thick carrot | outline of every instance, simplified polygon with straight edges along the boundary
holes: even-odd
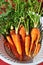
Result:
[[[21,26],[20,30],[19,31],[20,36],[21,35],[23,42],[25,41],[26,32],[24,26]]]
[[[39,42],[35,48],[33,55],[33,56],[37,55],[40,49],[41,45]]]
[[[13,30],[12,31],[11,29],[10,34],[14,43],[16,47],[17,51],[19,54],[20,55],[22,56],[22,49],[20,40],[19,35],[15,34]]]
[[[25,39],[25,52],[27,56],[29,56],[29,52],[30,44],[30,36],[26,36]]]
[[[10,36],[6,36],[8,42],[11,48],[12,52],[18,60],[19,58],[20,60],[20,57],[18,53],[17,52],[15,45],[14,45]]]

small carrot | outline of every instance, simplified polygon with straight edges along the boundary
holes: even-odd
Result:
[[[11,50],[9,43],[6,41],[4,42],[4,46],[10,50]]]
[[[39,29],[35,28],[33,28],[31,32],[31,41],[30,52],[31,52],[35,41],[36,41],[35,45],[36,43],[36,46],[39,41],[40,37],[40,33]]]
[[[26,32],[24,26],[21,26],[20,30],[19,31],[20,36],[21,35],[23,42],[25,41]]]
[[[13,29],[12,31],[11,29],[10,34],[15,45],[18,53],[19,53],[20,56],[22,56],[22,49],[20,40],[19,35],[15,34]]]
[[[25,52],[27,56],[29,56],[29,52],[30,44],[30,36],[26,36],[25,39]]]
[[[31,56],[32,55],[35,49],[35,45],[36,46],[34,42],[31,52]]]
[[[28,54],[32,55],[34,51],[35,45],[35,43],[31,43],[30,48],[30,53]]]
[[[8,36],[6,36],[6,38],[10,45],[13,46],[13,43],[11,38],[8,34]]]
[[[37,55],[40,49],[41,45],[39,42],[35,48],[33,55],[33,56]]]
[[[36,41],[37,35],[37,29],[33,28],[31,32],[31,36],[32,40],[31,38],[31,43],[34,43],[35,39]]]
[[[37,28],[33,28],[31,32],[32,43],[34,43],[34,42],[38,37],[38,42],[40,38],[40,30]]]
[[[6,36],[8,42],[11,48],[12,52],[16,57],[16,58],[20,59],[19,54],[17,52],[15,45],[14,45],[10,36]]]

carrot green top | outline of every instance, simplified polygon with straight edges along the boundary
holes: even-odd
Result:
[[[24,25],[25,29],[26,29],[26,33],[29,34],[29,33],[31,29],[31,28],[36,27],[39,25],[40,27],[40,20],[39,22],[40,18],[42,12],[41,5],[42,2],[38,2],[38,0],[26,0],[28,1],[24,0],[8,0],[8,2],[7,2],[4,0],[0,0],[0,12],[1,10],[2,14],[0,14],[0,33],[6,35],[4,34],[8,34],[10,30],[11,26],[13,26],[17,33],[18,31],[18,29],[21,24]],[[35,26],[35,24],[36,24],[36,25]]]

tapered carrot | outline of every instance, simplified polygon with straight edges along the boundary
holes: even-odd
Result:
[[[11,29],[10,34],[14,43],[16,47],[17,51],[19,54],[20,55],[22,56],[22,49],[20,40],[19,35],[18,35],[14,33],[14,30],[12,30]]]
[[[29,54],[32,55],[34,51],[35,45],[35,43],[31,43],[30,47],[30,51]]]
[[[33,56],[37,55],[40,49],[41,45],[39,42],[35,48],[33,55]]]
[[[12,52],[16,57],[18,59],[20,59],[20,57],[18,53],[17,52],[15,45],[14,45],[10,36],[6,36],[8,42],[11,48]]]
[[[33,28],[31,32],[32,43],[34,43],[34,42],[37,38],[39,42],[40,36],[40,30],[37,28]]]
[[[24,42],[26,34],[26,32],[24,26],[21,26],[20,30],[19,31],[20,36],[21,35],[23,42]]]
[[[37,29],[33,28],[31,32],[31,43],[34,43],[35,39],[36,41],[37,35]]]
[[[25,52],[27,56],[29,56],[29,52],[30,44],[30,36],[26,36],[25,39]]]
[[[35,41],[36,41],[35,45],[36,43],[36,46],[39,41],[40,37],[40,33],[39,29],[35,28],[33,28],[31,32],[31,41],[30,52],[31,52]]]
[[[34,42],[31,52],[31,54],[32,56],[35,49],[36,46]]]
[[[23,52],[22,50],[24,56],[25,52],[25,39],[26,33],[25,29],[23,25],[22,26],[21,24],[18,32],[21,38],[22,46]]]

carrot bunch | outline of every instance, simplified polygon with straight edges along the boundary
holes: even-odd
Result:
[[[24,57],[25,54],[27,57],[31,57],[37,55],[38,51],[39,53],[40,47],[41,46],[39,42],[40,36],[40,30],[36,28],[33,28],[31,32],[31,35],[28,34],[27,36],[26,31],[24,27],[25,26],[21,26],[19,30],[18,29],[18,33],[17,35],[14,29],[10,30],[10,34],[6,36],[7,42],[6,40],[6,44],[8,44],[11,49],[12,53],[14,54],[16,58],[22,61]],[[7,48],[7,45],[6,46]]]
[[[39,43],[40,37],[40,30],[38,29],[37,28],[40,28],[40,21],[39,21],[41,16],[42,10],[41,12],[42,8],[41,9],[42,2],[39,2],[36,0],[31,1],[33,0],[3,0],[5,1],[1,0],[0,3],[0,15],[1,13],[0,18],[0,33],[6,37],[5,47],[6,46],[8,48],[10,48],[13,54],[17,59],[22,60],[25,58],[23,57],[27,58],[28,56],[28,58],[34,56],[39,52],[40,46],[40,41]],[[11,28],[9,27],[14,26]],[[35,26],[36,28],[34,28]]]

